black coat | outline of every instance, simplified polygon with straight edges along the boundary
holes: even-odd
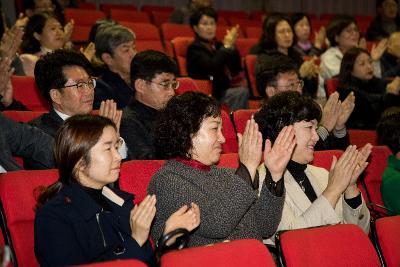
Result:
[[[378,122],[383,111],[388,108],[394,106],[400,106],[400,96],[388,93],[386,93],[386,87],[389,82],[382,79],[375,78],[365,81],[352,77],[350,81],[345,85],[339,84],[337,91],[342,102],[352,90],[355,96],[355,107],[346,124],[347,128],[364,129],[375,129]]]
[[[383,78],[400,76],[400,59],[390,54],[386,51],[381,58],[380,61],[382,76]]]
[[[48,113],[43,114],[37,118],[34,119],[27,123],[38,128],[42,130],[49,135],[53,137],[55,137],[56,134],[58,130],[62,125],[65,121],[56,113],[54,109],[50,109],[52,110]]]
[[[99,109],[101,102],[110,99],[114,100],[117,104],[117,109],[123,109],[129,102],[133,96],[134,98],[135,90],[130,86],[121,78],[119,74],[113,72],[105,68],[101,77],[97,81],[93,106],[93,109]]]
[[[13,156],[19,156],[25,159],[29,159],[30,163],[29,167],[32,169],[47,169],[54,168],[53,148],[53,138],[36,128],[26,124],[15,122],[7,118],[0,114],[0,165],[7,171],[13,171],[21,169],[21,168],[13,158]]]
[[[133,195],[116,189],[111,190],[124,200],[124,205],[120,206],[107,199],[111,211],[104,211],[100,205],[76,182],[64,187],[54,198],[36,211],[34,232],[35,238],[35,255],[41,266],[67,266],[119,259],[137,259],[154,265],[153,251],[148,240],[142,247],[131,237],[130,218],[130,212],[133,207]],[[125,251],[119,254],[117,252]]]
[[[207,44],[206,44],[197,38],[188,48],[187,53],[187,70],[190,77],[194,79],[201,79],[212,80],[213,88],[213,95],[218,99],[224,96],[225,91],[231,87],[230,84],[231,81],[228,72],[232,76],[236,76],[242,70],[240,54],[236,48],[225,48],[221,42],[214,43],[215,49],[209,49]]]
[[[128,159],[156,159],[156,155],[154,143],[154,130],[156,122],[159,116],[159,111],[145,105],[133,98],[132,99],[128,106],[124,109],[120,127],[120,132],[122,139],[123,137],[128,148]]]

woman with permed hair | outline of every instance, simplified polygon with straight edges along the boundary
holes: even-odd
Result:
[[[371,151],[372,146],[368,144],[358,152],[355,146],[349,146],[339,159],[334,156],[329,172],[324,169],[310,164],[314,158],[314,147],[319,138],[316,129],[318,122],[321,117],[321,110],[318,104],[310,98],[294,91],[286,91],[273,96],[266,103],[254,116],[264,139],[268,139],[266,143],[279,141],[279,132],[287,127],[293,127],[295,136],[296,147],[293,152],[289,155],[290,159],[286,164],[280,166],[279,172],[272,172],[269,165],[263,164],[258,168],[260,176],[260,183],[275,176],[283,180],[286,191],[282,217],[277,230],[286,230],[304,228],[337,223],[349,223],[359,225],[367,234],[369,230],[369,212],[356,183],[359,176],[367,165],[366,161]],[[269,239],[266,243],[273,243],[274,239]]]
[[[260,195],[257,194],[257,168],[262,158],[262,140],[256,123],[252,120],[248,121],[243,136],[239,134],[239,155],[240,167],[235,171],[214,166],[219,161],[225,139],[222,133],[222,125],[220,109],[215,99],[200,93],[188,92],[182,95],[173,97],[168,103],[160,118],[159,124],[156,131],[156,145],[159,155],[169,160],[152,178],[147,193],[157,195],[157,213],[151,233],[153,239],[158,239],[161,235],[165,221],[177,207],[194,202],[198,204],[201,211],[201,225],[190,234],[189,246],[200,246],[230,240],[249,238],[261,239],[270,237],[275,231],[280,220],[284,198],[284,189],[282,185],[276,186],[273,180],[267,180],[259,186]],[[273,148],[267,146],[264,152],[264,158],[267,166],[277,166],[285,163],[294,147],[293,131],[288,127],[279,134],[280,140],[275,143]]]
[[[34,229],[35,254],[40,266],[67,266],[122,259],[136,259],[144,262],[151,266],[155,265],[154,253],[148,237],[151,224],[156,213],[156,196],[148,195],[141,203],[134,205],[134,196],[111,186],[119,177],[121,158],[118,152],[120,141],[116,125],[110,120],[104,117],[89,115],[77,115],[66,120],[59,130],[55,139],[54,153],[59,175],[59,180],[45,188],[41,188],[38,198]],[[178,228],[184,228],[190,231],[197,227],[200,221],[200,212],[196,204],[191,203],[191,208],[182,205],[177,211],[173,211],[163,226],[163,233],[167,233]]]
[[[382,113],[386,109],[393,106],[400,106],[400,78],[398,77],[391,81],[378,78],[374,75],[373,65],[373,61],[368,51],[358,47],[354,47],[347,51],[344,56],[341,63],[339,77],[339,84],[337,90],[339,94],[339,99],[344,100],[353,91],[355,98],[355,107],[347,122],[348,128],[369,129],[375,129]]]
[[[377,135],[379,144],[388,146],[393,154],[388,157],[388,164],[382,176],[382,181],[380,189],[385,207],[386,207],[395,214],[400,215],[400,198],[398,197],[400,193],[400,108],[398,107],[386,111],[379,122],[377,128]]]

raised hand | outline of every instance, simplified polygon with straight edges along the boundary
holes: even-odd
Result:
[[[156,203],[156,199],[155,195],[150,196],[148,195],[139,205],[135,205],[135,207],[131,210],[130,217],[131,234],[132,238],[136,240],[137,243],[141,246],[147,241],[149,234],[152,222],[154,218],[156,213],[156,209],[155,205]]]
[[[337,130],[340,130],[344,128],[345,126],[345,124],[353,111],[355,106],[355,97],[353,92],[351,92],[341,104],[340,110],[338,116],[335,126],[336,131]]]
[[[367,143],[363,148],[359,150],[356,161],[356,165],[351,178],[349,186],[350,185],[356,185],[357,180],[358,178],[365,169],[366,168],[368,164],[367,160],[372,150],[372,146],[373,147],[370,143]]]
[[[73,32],[74,27],[74,23],[75,24],[73,19],[71,19],[64,27],[64,43],[67,43],[71,41],[71,37]]]
[[[367,50],[367,42],[365,38],[363,37],[359,39],[358,47],[363,49],[366,50]]]
[[[388,39],[387,38],[383,38],[385,39],[380,40],[378,44],[373,44],[371,51],[371,59],[374,61],[379,61],[385,51],[386,51],[388,43]]]
[[[253,118],[247,121],[245,130],[243,134],[238,133],[238,138],[239,148],[238,153],[240,162],[245,165],[248,170],[250,174],[252,179],[254,179],[257,168],[260,163],[262,156],[262,135],[258,129],[258,125]]]
[[[300,66],[299,72],[301,77],[306,78],[314,78],[318,76],[319,72],[319,66],[316,64],[317,58],[318,57],[314,57],[310,60],[302,62],[304,63]]]
[[[287,164],[291,157],[296,144],[295,133],[292,125],[288,126],[285,126],[280,132],[278,136],[275,141],[273,146],[271,146],[271,142],[268,138],[265,143],[264,158],[264,163],[270,172],[273,180],[276,182],[281,179],[286,169]]]
[[[339,99],[339,95],[336,91],[329,96],[329,97],[322,111],[322,117],[320,123],[323,127],[325,127],[330,133],[336,124],[338,119],[339,113],[341,106],[341,102]]]
[[[122,116],[122,110],[117,110],[117,103],[112,100],[105,100],[107,101],[102,101],[100,107],[99,111],[99,115],[110,119],[114,122],[117,128],[118,134],[119,132],[120,124]]]
[[[315,32],[315,37],[314,46],[319,49],[321,49],[325,42],[326,36],[326,31],[325,27],[322,27],[318,30],[320,31]]]
[[[13,101],[13,87],[11,81],[11,77],[14,72],[14,70],[11,66],[11,60],[8,58],[4,58],[0,60],[0,95],[2,96],[1,101],[2,104],[6,107],[10,105]]]
[[[354,171],[357,166],[358,155],[358,151],[356,150],[356,146],[350,145],[338,160],[334,155],[333,159],[329,174],[328,184],[323,194],[333,207],[335,207],[337,202],[341,195],[346,189],[349,185],[353,175]]]
[[[236,25],[229,30],[228,29],[226,34],[224,37],[223,43],[225,48],[229,48],[233,47],[235,43],[238,36],[239,25]]]
[[[22,42],[22,37],[24,33],[22,29],[21,28],[14,25],[11,29],[7,29],[3,35],[1,39],[0,49],[2,54],[2,57],[6,57],[11,59],[11,61],[13,60]]]
[[[81,54],[82,53],[90,62],[94,56],[96,51],[95,46],[96,45],[92,42],[90,42],[85,48],[81,47],[80,50]]]
[[[395,77],[395,79],[388,84],[386,88],[386,93],[390,93],[392,94],[399,95],[400,89],[400,77]]]

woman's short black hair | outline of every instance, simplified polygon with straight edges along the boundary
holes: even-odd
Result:
[[[220,116],[220,107],[215,99],[202,93],[194,92],[187,92],[181,95],[175,96],[168,102],[166,107],[161,113],[155,132],[155,144],[158,157],[164,159],[169,159],[179,157],[187,159],[191,159],[190,151],[193,145],[192,140],[193,136],[198,132],[204,119],[210,117],[216,117]]]
[[[327,27],[326,32],[326,34],[331,46],[337,46],[338,44],[336,40],[336,36],[340,35],[343,31],[346,28],[353,23],[357,26],[357,23],[354,17],[347,15],[340,15],[338,16],[337,16],[331,21]]]
[[[312,31],[310,18],[307,14],[300,12],[296,13],[291,16],[291,25],[293,32],[293,42],[294,44],[297,43],[297,37],[295,31],[295,26],[298,22],[304,18],[306,18],[309,24],[310,28],[310,34]]]
[[[216,22],[218,21],[218,17],[217,13],[213,8],[209,7],[201,7],[195,9],[190,17],[190,25],[193,29],[193,27],[198,25],[200,20],[201,20],[202,16],[207,16],[213,18],[215,21]]]
[[[345,88],[349,86],[352,78],[352,74],[355,62],[358,56],[363,53],[367,54],[368,56],[370,55],[368,51],[364,49],[358,47],[354,47],[350,49],[345,53],[341,62],[340,70],[339,75],[339,87],[341,88]]]
[[[276,49],[277,47],[277,43],[275,38],[276,28],[278,24],[282,21],[286,21],[291,26],[291,22],[289,18],[284,15],[280,13],[274,13],[269,16],[264,20],[263,25],[263,31],[259,41],[259,46],[264,49],[270,50],[271,49]]]
[[[318,122],[321,118],[322,112],[320,107],[312,98],[303,95],[295,91],[286,91],[277,94],[268,99],[261,108],[254,116],[255,121],[258,123],[259,129],[262,134],[264,140],[269,138],[273,143],[281,130],[286,126],[294,124],[295,122],[317,120]]]
[[[393,154],[397,154],[400,150],[400,108],[397,107],[393,109],[384,112],[381,119],[377,125],[377,129],[378,143],[381,145],[385,145],[389,147]]]

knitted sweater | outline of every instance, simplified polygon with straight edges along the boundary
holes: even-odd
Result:
[[[278,197],[272,195],[265,185],[262,185],[260,197],[257,197],[257,193],[241,178],[234,174],[233,170],[218,168],[212,165],[210,171],[196,169],[174,160],[169,160],[152,178],[148,188],[148,193],[157,195],[157,212],[151,232],[153,240],[158,240],[162,233],[165,222],[172,213],[185,204],[189,205],[193,202],[199,205],[201,222],[199,227],[191,232],[189,246],[199,246],[229,240],[252,238],[261,240],[274,234],[280,221],[284,202],[284,196]]]

